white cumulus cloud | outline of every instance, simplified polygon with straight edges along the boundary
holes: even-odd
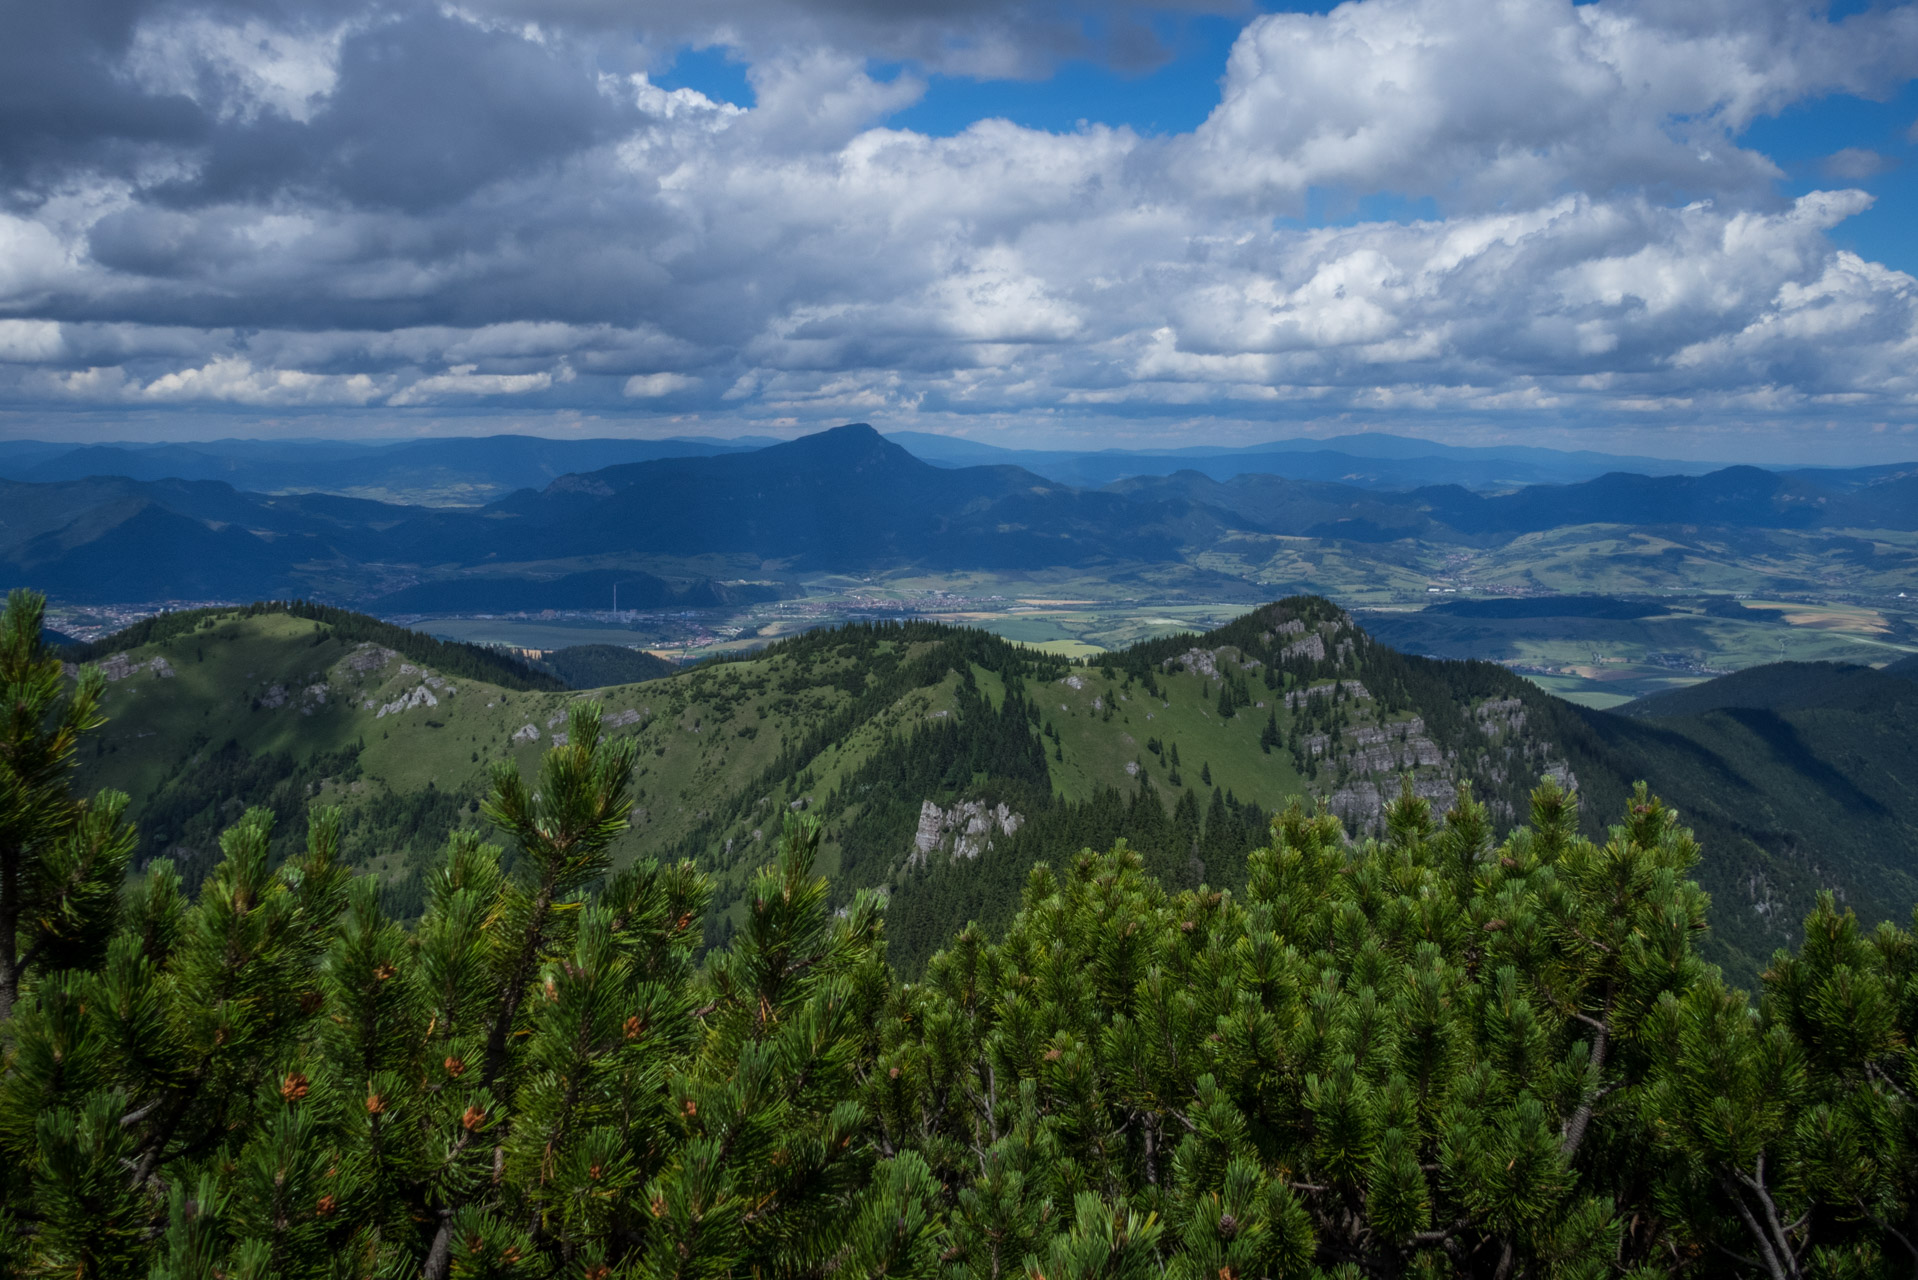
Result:
[[[1833,230],[1871,206],[1863,184],[1894,158],[1861,145],[1836,149],[1823,164],[1832,189],[1785,198],[1778,165],[1746,136],[1759,118],[1834,92],[1885,96],[1918,73],[1918,7],[1874,7],[1840,20],[1786,1],[1352,0],[1327,12],[1257,15],[1236,39],[1211,115],[1193,132],[1154,137],[1100,124],[1054,133],[987,118],[946,137],[886,125],[940,71],[1031,74],[1098,41],[1040,9],[981,0],[923,11],[797,0],[726,0],[694,14],[580,1],[530,7],[502,0],[446,8],[313,0],[309,11],[181,2],[134,10],[124,44],[101,52],[94,140],[60,140],[20,111],[0,121],[0,402],[121,404],[699,414],[768,424],[846,416],[1045,422],[1135,419],[1172,434],[1215,415],[1628,414],[1849,414],[1862,430],[1913,418],[1914,280],[1838,248]],[[716,41],[745,62],[753,106],[654,84],[659,59],[684,40]],[[80,73],[65,62],[42,88],[55,97]]]

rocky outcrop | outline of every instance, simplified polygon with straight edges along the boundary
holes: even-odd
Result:
[[[1355,746],[1348,760],[1353,772],[1366,774],[1395,773],[1419,767],[1436,767],[1445,764],[1444,752],[1425,734],[1423,720],[1415,717],[1411,720],[1379,726],[1361,726],[1354,732]]]
[[[348,669],[356,673],[364,674],[382,670],[400,656],[395,651],[367,641],[358,646],[342,660],[342,664]]]
[[[1188,649],[1176,658],[1168,658],[1158,665],[1170,669],[1182,667],[1186,670],[1210,680],[1217,680],[1219,676],[1219,654],[1213,649]]]
[[[993,836],[1011,836],[1025,823],[1024,816],[1010,810],[1004,803],[988,808],[983,801],[962,801],[943,809],[931,800],[925,800],[922,807],[908,864],[923,867],[935,851],[943,851],[953,858],[974,858],[993,847]]]
[[[1316,661],[1323,661],[1327,655],[1323,637],[1315,632],[1285,647],[1281,652],[1281,660],[1303,657]]]
[[[1355,680],[1343,680],[1292,691],[1285,694],[1285,705],[1288,710],[1296,710],[1309,699],[1328,698],[1341,691],[1346,697],[1358,700],[1370,700],[1372,695],[1363,683]]]
[[[1401,784],[1397,777],[1359,779],[1336,790],[1327,797],[1328,807],[1332,813],[1349,823],[1362,826],[1371,824],[1380,818],[1385,806],[1399,798]],[[1441,812],[1450,807],[1458,788],[1455,780],[1440,776],[1420,776],[1413,779],[1412,788],[1415,795],[1425,799]]]
[[[134,662],[124,653],[117,653],[110,656],[99,664],[102,673],[108,681],[115,682],[130,678],[142,672],[149,672],[153,677],[163,679],[176,677],[177,673],[162,655],[145,662]]]
[[[1329,784],[1316,789],[1333,812],[1357,830],[1377,829],[1384,808],[1398,797],[1402,778],[1410,777],[1414,793],[1442,809],[1450,807],[1461,781],[1474,783],[1498,822],[1510,822],[1518,816],[1512,803],[1498,795],[1520,780],[1528,787],[1541,776],[1553,777],[1567,790],[1576,791],[1578,781],[1564,760],[1557,758],[1551,745],[1526,733],[1524,702],[1517,697],[1485,700],[1470,708],[1470,732],[1449,751],[1431,738],[1421,717],[1393,722],[1368,719],[1365,709],[1354,707],[1359,722],[1338,735],[1312,734],[1298,740],[1302,756],[1321,763],[1317,767]],[[1287,706],[1297,708],[1305,697],[1323,697],[1332,685],[1287,694]]]
[[[1482,730],[1493,735],[1521,731],[1526,723],[1522,700],[1516,698],[1483,701],[1474,710],[1474,715]]]
[[[422,684],[395,700],[381,705],[376,714],[376,719],[392,714],[400,714],[409,710],[437,706],[438,699],[428,687]]]

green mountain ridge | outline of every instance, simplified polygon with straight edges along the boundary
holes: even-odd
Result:
[[[1577,785],[1593,836],[1643,778],[1696,827],[1707,854],[1698,876],[1716,901],[1712,955],[1740,978],[1752,976],[1827,887],[1868,921],[1902,915],[1918,895],[1911,850],[1918,818],[1918,757],[1908,727],[1918,685],[1878,672],[1879,696],[1717,707],[1693,701],[1621,716],[1572,707],[1496,665],[1406,657],[1378,644],[1331,602],[1303,596],[1264,606],[1213,632],[1139,644],[1085,667],[972,630],[927,623],[861,625],[802,634],[747,657],[591,691],[506,687],[364,637],[345,621],[265,609],[208,611],[105,654],[108,723],[84,765],[82,783],[130,792],[146,856],[173,856],[192,880],[217,858],[216,835],[245,805],[267,804],[290,841],[308,804],[342,804],[349,857],[381,875],[388,906],[404,915],[421,909],[421,875],[450,828],[475,825],[489,766],[505,761],[527,771],[583,696],[602,703],[610,733],[637,739],[636,808],[617,859],[690,856],[716,879],[709,942],[727,938],[783,813],[811,809],[826,826],[822,862],[840,902],[866,886],[889,892],[894,956],[910,968],[966,919],[1004,923],[1030,864],[1125,838],[1170,887],[1229,886],[1275,813],[1296,798],[1326,806],[1354,835],[1372,832],[1402,784],[1442,805],[1466,782],[1504,830],[1524,819],[1529,791],[1546,773]],[[1735,689],[1802,679],[1803,672],[1757,670],[1730,679]],[[1839,687],[1858,676],[1842,668],[1818,675]]]

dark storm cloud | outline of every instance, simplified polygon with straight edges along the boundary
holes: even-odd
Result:
[[[151,96],[118,74],[139,20],[152,6],[145,0],[100,0],[96,3],[39,3],[34,0],[5,0],[0,10],[0,171],[8,188],[32,188],[41,182],[59,183],[77,167],[124,171],[137,164],[143,151],[155,145],[184,145],[203,139],[209,124],[205,112],[184,96]]]
[[[616,97],[598,87],[588,55],[571,43],[550,47],[433,12],[377,22],[340,42],[337,79],[324,107],[304,123],[276,116],[219,130],[212,139],[203,169],[191,179],[155,192],[161,201],[184,204],[270,199],[284,195],[416,213],[443,207],[503,178],[556,171],[572,154],[641,124],[629,96]]]

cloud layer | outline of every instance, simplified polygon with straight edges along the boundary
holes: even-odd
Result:
[[[558,412],[768,423],[1134,420],[1145,424],[1397,414],[1653,422],[1735,418],[1907,429],[1918,416],[1918,280],[1837,249],[1830,233],[1871,199],[1851,186],[1890,162],[1866,148],[1838,149],[1825,166],[1831,189],[1786,200],[1774,162],[1739,141],[1752,120],[1822,95],[1887,95],[1918,71],[1918,8],[1876,7],[1838,21],[1802,4],[1707,0],[1681,7],[1619,0],[1355,0],[1328,13],[1253,17],[1234,46],[1213,112],[1196,132],[1159,138],[1096,125],[1056,135],[988,118],[949,138],[884,127],[936,74],[1034,75],[1067,54],[1150,61],[1155,46],[1136,13],[955,0],[896,5],[735,0],[697,7],[486,0],[461,9],[337,0],[101,0],[13,9],[25,36],[0,45],[0,402],[11,407]],[[647,72],[686,43],[724,43],[750,64],[751,109],[655,86]]]

